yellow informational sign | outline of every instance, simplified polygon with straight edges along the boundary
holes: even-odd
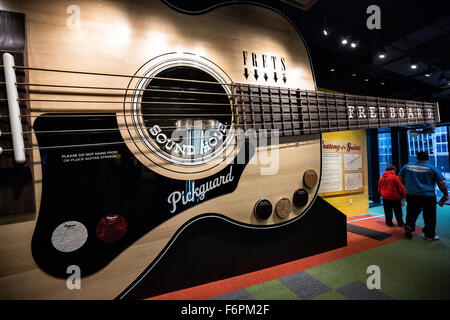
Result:
[[[322,174],[319,195],[331,204],[348,216],[367,213],[369,208],[368,203],[368,195],[367,150],[366,134],[365,130],[354,130],[350,131],[324,133],[322,136]]]

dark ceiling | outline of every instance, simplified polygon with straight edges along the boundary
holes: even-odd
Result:
[[[450,99],[450,1],[429,1],[430,6],[425,6],[426,1],[416,5],[411,1],[372,1],[356,0],[334,1],[320,0],[306,12],[295,10],[288,13],[299,27],[310,49],[317,80],[319,86],[348,92],[357,91],[363,93],[405,98],[425,99],[442,98]],[[381,30],[369,30],[365,24],[370,15],[366,13],[367,6],[377,4],[381,10]],[[357,48],[341,45],[341,38],[348,36],[359,42]],[[333,29],[329,36],[324,36],[322,30],[325,19]],[[411,69],[411,58],[417,62],[417,69]],[[380,51],[385,53],[385,59],[377,58]],[[442,79],[441,75],[449,75],[449,80]],[[331,72],[332,67],[335,71]]]
[[[446,122],[450,121],[450,1],[440,1],[436,0],[424,1],[388,0],[319,0],[308,10],[304,11],[281,1],[260,0],[254,1],[274,8],[285,14],[300,31],[310,51],[318,87],[349,93],[428,101],[439,101],[441,109],[441,114]],[[193,1],[171,0],[170,3],[184,9],[198,13],[214,6],[235,2],[250,2],[248,1],[202,0]],[[370,5],[378,5],[381,10],[381,29],[369,30],[365,24],[370,15],[366,11]],[[349,37],[358,43],[356,48],[341,44],[342,37]],[[322,33],[326,23],[333,31],[327,37]],[[414,61],[417,65],[417,69],[411,69],[410,65]],[[378,58],[379,52],[384,52],[385,59]]]

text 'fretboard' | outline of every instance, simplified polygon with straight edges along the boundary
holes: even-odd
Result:
[[[292,136],[306,134],[314,134],[326,132],[385,127],[431,124],[439,121],[438,103],[433,103],[382,98],[344,94],[269,87],[262,87],[243,84],[236,84],[235,89],[234,113],[235,123],[243,130],[253,129],[258,130],[278,131],[280,136]]]

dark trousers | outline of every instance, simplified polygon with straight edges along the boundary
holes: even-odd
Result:
[[[394,211],[396,219],[398,225],[403,225],[403,219],[402,215],[403,215],[402,211],[401,200],[388,200],[383,199],[383,204],[385,215],[386,224],[392,224],[393,216],[393,211]]]
[[[436,199],[435,197],[411,195],[407,194],[407,210],[406,223],[411,229],[413,232],[415,229],[415,225],[418,217],[423,210],[424,227],[423,232],[426,237],[433,238],[436,234],[435,235],[436,221]]]

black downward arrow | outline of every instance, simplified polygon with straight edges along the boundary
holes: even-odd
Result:
[[[267,73],[264,73],[264,78],[266,82],[268,80],[268,76]]]
[[[248,70],[247,68],[244,68],[244,75],[246,79],[247,79],[249,75]]]
[[[287,80],[286,75],[287,74],[283,74],[283,78],[282,78],[284,83],[286,83]]]
[[[258,75],[257,69],[255,69],[254,72],[254,76],[256,80],[257,80],[259,76]]]
[[[278,73],[274,72],[274,79],[276,83],[278,79],[277,74]]]

